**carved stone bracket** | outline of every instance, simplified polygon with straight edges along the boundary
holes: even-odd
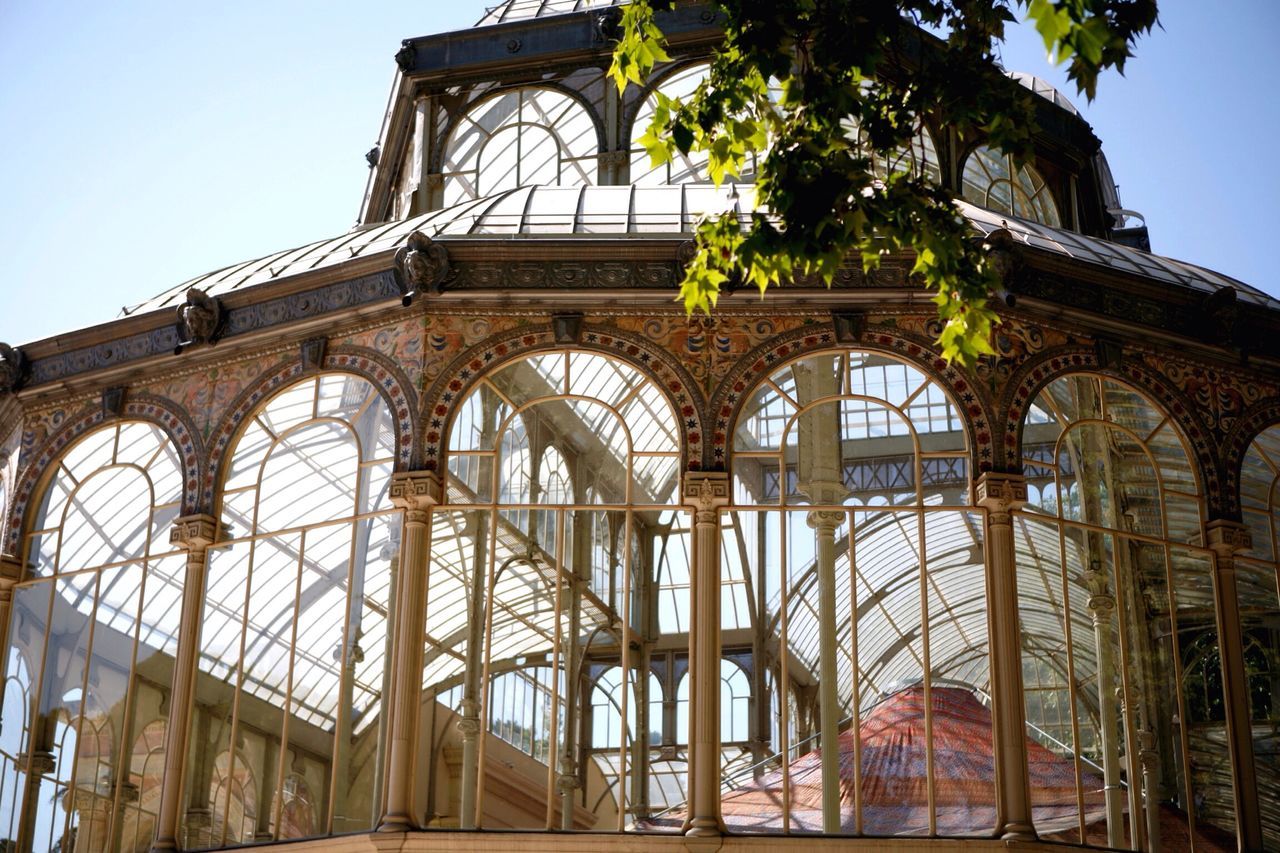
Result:
[[[987,264],[996,275],[1001,284],[1007,289],[1022,264],[1021,248],[1008,229],[1001,228],[994,231],[984,238],[982,247],[986,255]]]
[[[446,248],[419,231],[414,231],[407,237],[407,244],[397,251],[394,257],[396,282],[402,297],[402,304],[407,307],[419,293],[437,294],[450,273],[450,262]]]
[[[1233,555],[1249,550],[1252,546],[1252,539],[1250,529],[1243,523],[1229,520],[1219,519],[1208,522],[1206,526],[1206,546],[1221,556]]]
[[[596,44],[610,44],[617,38],[622,16],[621,8],[614,6],[597,11],[593,19],[593,39]]]
[[[118,419],[123,412],[126,393],[126,389],[122,386],[116,386],[103,390],[101,397],[102,410],[105,419]]]
[[[1117,340],[1102,338],[1098,338],[1095,342],[1095,351],[1099,367],[1106,369],[1113,369],[1120,363],[1124,354],[1124,348],[1123,343]]]
[[[553,334],[556,343],[565,344],[580,343],[582,336],[584,316],[579,312],[555,313],[552,317]]]
[[[708,513],[714,513],[730,503],[730,492],[728,474],[724,472],[699,472],[691,471],[685,473],[682,484],[682,494],[683,502],[695,510],[699,516]]]
[[[629,163],[630,151],[602,151],[597,154],[597,159],[598,165],[602,168],[619,168]]]
[[[389,486],[388,494],[393,505],[408,511],[425,511],[439,502],[442,494],[442,482],[438,474],[431,472],[414,471],[393,474]]]
[[[304,340],[300,346],[300,359],[303,371],[309,373],[319,370],[323,364],[327,347],[327,341],[323,336]]]
[[[186,550],[196,550],[207,548],[216,541],[218,524],[215,518],[206,514],[197,514],[176,518],[170,532],[170,545]]]
[[[20,349],[0,342],[0,394],[13,393],[20,389],[26,380],[29,366],[25,355]]]
[[[866,326],[866,315],[860,311],[832,311],[832,319],[834,332],[837,342],[844,344],[853,344],[859,341]]]
[[[214,344],[222,330],[225,313],[219,299],[210,296],[200,288],[192,287],[186,291],[186,301],[176,309],[178,342],[173,354],[179,354],[187,347],[203,343]]]
[[[975,500],[976,504],[994,512],[1007,513],[1025,506],[1028,494],[1026,480],[1024,475],[994,472],[984,472],[974,486]]]

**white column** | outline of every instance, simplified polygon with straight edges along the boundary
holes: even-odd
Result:
[[[1238,842],[1242,851],[1262,851],[1263,843],[1252,737],[1252,721],[1247,678],[1243,657],[1243,632],[1240,617],[1235,561],[1235,555],[1252,547],[1250,532],[1243,523],[1226,520],[1213,520],[1206,525],[1206,541],[1215,554],[1214,585],[1228,738],[1233,774]]]
[[[1022,475],[988,472],[980,477],[975,488],[977,504],[987,509],[987,566],[988,620],[991,687],[998,809],[997,835],[1007,840],[1034,840],[1036,836],[1032,821],[1027,748],[1015,551],[1011,512],[1025,505],[1027,497],[1026,481]]]
[[[1091,614],[1097,658],[1097,674],[1104,789],[1108,846],[1119,849],[1125,846],[1124,836],[1123,791],[1120,778],[1121,768],[1118,740],[1120,729],[1112,625],[1116,601],[1109,588],[1106,570],[1095,566],[1083,572],[1082,577],[1090,593],[1087,606]]]
[[[383,713],[389,725],[383,785],[385,803],[378,828],[382,833],[416,829],[414,798],[415,761],[418,741],[418,725],[422,701],[422,669],[431,536],[431,508],[437,503],[440,492],[440,476],[429,472],[405,472],[394,474],[388,489],[392,504],[403,510],[403,523],[391,626],[391,652],[387,664],[391,670],[389,693],[384,699]]]
[[[826,834],[838,834],[841,830],[841,791],[839,735],[840,707],[838,696],[836,594],[835,559],[835,531],[846,518],[846,514],[836,511],[810,511],[806,521],[816,534],[816,564],[818,576],[820,657],[819,664],[819,722],[821,762],[823,829]],[[836,502],[815,497],[815,503]]]
[[[719,785],[721,760],[719,699],[720,695],[721,624],[720,613],[720,510],[729,503],[729,486],[727,474],[720,472],[686,472],[682,488],[683,501],[694,510],[694,528],[690,638],[691,688],[690,698],[691,716],[689,752],[691,764],[689,783],[689,827],[686,834],[692,836],[715,836],[722,832]]]
[[[190,729],[196,690],[197,665],[208,551],[217,536],[217,519],[204,513],[176,518],[170,533],[170,544],[187,551],[183,592],[169,706],[170,712],[166,722],[162,784],[152,850],[177,850],[177,826],[181,803],[182,772],[190,742]]]

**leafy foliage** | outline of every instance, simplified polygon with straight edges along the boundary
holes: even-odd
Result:
[[[726,23],[725,38],[712,59],[708,76],[686,102],[657,94],[654,120],[640,140],[656,166],[670,160],[677,152],[706,152],[710,177],[718,184],[754,169],[757,210],[745,224],[732,212],[704,220],[696,233],[698,253],[687,269],[680,296],[689,312],[711,311],[727,283],[752,283],[761,290],[803,276],[819,275],[829,284],[847,257],[858,257],[869,271],[889,252],[914,251],[914,274],[933,291],[943,328],[938,342],[945,358],[967,365],[990,350],[989,337],[994,314],[986,303],[997,279],[950,196],[907,156],[928,112],[965,140],[982,138],[1019,160],[1030,156],[1035,96],[1009,80],[996,63],[996,50],[1014,16],[1006,0],[713,0]],[[1137,38],[1156,23],[1155,0],[1020,0],[1058,60],[1070,62],[1069,75],[1091,100],[1102,69],[1122,68]],[[678,0],[633,0],[624,10],[610,74],[620,90],[645,81],[656,64],[668,59],[654,11],[674,8]]]

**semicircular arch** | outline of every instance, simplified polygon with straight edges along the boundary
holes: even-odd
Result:
[[[1243,467],[1250,448],[1256,439],[1269,429],[1280,425],[1280,400],[1266,399],[1256,403],[1244,412],[1228,433],[1222,444],[1224,502],[1221,508],[1226,519],[1239,519],[1242,511],[1242,498],[1241,491],[1244,481]]]
[[[1169,418],[1183,442],[1210,518],[1223,511],[1224,483],[1222,464],[1210,431],[1196,413],[1195,408],[1176,385],[1134,358],[1124,358],[1114,365],[1102,366],[1094,347],[1066,346],[1045,351],[1018,369],[1010,378],[998,409],[1005,415],[1004,431],[1000,445],[1003,470],[1015,469],[1020,466],[1025,421],[1028,409],[1044,388],[1056,380],[1074,374],[1092,374],[1123,383],[1145,397]]]
[[[499,333],[460,353],[441,373],[424,396],[423,418],[422,467],[430,471],[441,471],[446,442],[462,402],[485,376],[529,356],[558,352],[575,351],[607,356],[635,369],[654,383],[679,421],[682,470],[699,470],[703,458],[702,397],[697,385],[686,369],[667,352],[643,338],[614,330],[584,325],[580,340],[570,343],[558,341],[550,324]]]
[[[930,344],[896,330],[877,327],[868,328],[851,341],[838,341],[833,325],[825,323],[806,326],[771,338],[741,359],[717,386],[711,397],[708,409],[713,430],[704,463],[709,470],[724,470],[733,433],[749,395],[768,375],[791,362],[820,351],[857,351],[888,356],[917,370],[942,388],[960,416],[971,456],[973,475],[992,469],[995,460],[991,412],[980,388],[968,377],[935,353]]]
[[[327,352],[318,370],[307,372],[299,360],[289,360],[278,365],[243,391],[210,433],[208,463],[201,486],[200,505],[208,511],[213,509],[215,490],[224,477],[229,460],[228,452],[247,426],[251,417],[259,408],[290,387],[310,377],[326,374],[347,374],[365,379],[374,387],[387,405],[393,421],[396,440],[395,471],[407,470],[413,467],[416,448],[415,437],[418,433],[416,397],[412,384],[400,368],[380,353],[357,347],[334,347]]]
[[[32,497],[41,491],[53,473],[53,463],[73,445],[100,427],[120,421],[139,421],[155,425],[166,434],[179,456],[183,480],[181,507],[184,514],[195,513],[199,504],[199,487],[204,474],[202,446],[197,429],[188,415],[169,400],[149,394],[129,395],[118,418],[107,415],[100,405],[88,406],[63,424],[57,431],[35,450],[16,480],[9,499],[8,519],[0,552],[14,554],[21,535],[25,533]]]
[[[551,81],[540,81],[536,83],[497,87],[477,94],[447,116],[432,157],[432,171],[442,176],[445,206],[532,184],[544,183],[563,184],[563,162],[580,163],[580,181],[570,180],[569,185],[598,183],[597,156],[606,149],[604,122],[592,104],[578,91]],[[485,187],[479,181],[484,165],[483,154],[491,142],[503,134],[515,129],[517,136],[526,128],[543,131],[557,147],[556,177],[555,181],[531,180],[521,172],[537,159],[521,149],[508,159],[515,176],[514,184]],[[512,101],[504,107],[517,118],[485,116],[480,113],[487,109],[500,109],[491,102]],[[461,187],[465,194],[454,198],[460,176],[472,175],[471,185]],[[461,138],[468,129],[468,121],[476,137],[470,141]],[[551,103],[539,103],[539,93],[549,97]]]

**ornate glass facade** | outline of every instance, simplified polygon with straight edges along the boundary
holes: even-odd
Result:
[[[1280,709],[1280,300],[1214,272],[1144,252],[1114,228],[1093,132],[1055,91],[1024,79],[1056,119],[1022,168],[926,118],[911,151],[872,170],[923,172],[949,190],[1005,275],[991,353],[966,372],[938,358],[936,315],[903,252],[759,299],[726,287],[714,317],[688,317],[672,301],[700,214],[756,212],[753,186],[712,187],[697,156],[653,169],[637,148],[658,91],[683,96],[701,80],[720,31],[692,5],[676,10],[672,62],[620,96],[602,74],[615,3],[513,1],[489,11],[477,31],[407,40],[357,231],[205,275],[139,305],[125,321],[22,347],[22,372],[0,374],[0,663],[0,848],[24,851],[197,850],[288,841],[293,849],[462,849],[495,844],[540,851],[701,843],[726,851],[802,848],[827,835],[854,849],[909,835],[913,845],[999,849],[1042,842],[1150,851],[1262,849],[1280,845],[1277,727]],[[188,318],[211,311],[213,331],[194,337]]]

